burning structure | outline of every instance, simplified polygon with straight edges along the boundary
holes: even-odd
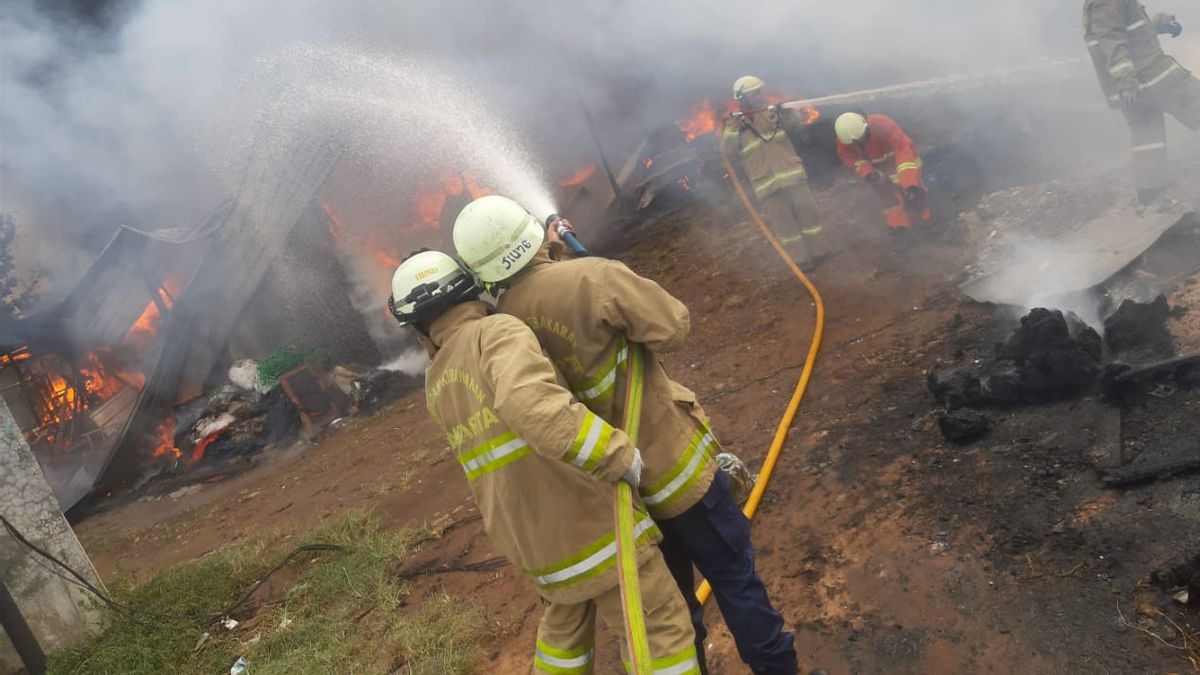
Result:
[[[289,344],[320,346],[346,360],[374,364],[379,358],[361,315],[348,304],[349,283],[335,256],[329,255],[336,228],[315,197],[337,163],[337,152],[318,147],[307,166],[284,177],[251,168],[237,198],[217,209],[199,228],[184,232],[148,233],[121,227],[73,291],[53,309],[24,319],[6,334],[0,361],[0,389],[44,469],[63,509],[71,508],[91,493],[106,494],[135,482],[151,461],[177,458],[170,421],[173,407],[212,388],[236,360]]]

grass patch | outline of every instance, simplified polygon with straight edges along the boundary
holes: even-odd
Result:
[[[171,618],[138,617],[139,623],[114,615],[101,632],[82,646],[50,657],[51,674],[96,673],[225,673],[239,656],[247,657],[250,672],[260,675],[319,672],[392,673],[400,666],[410,673],[470,673],[479,641],[487,634],[483,613],[471,604],[444,594],[422,600],[415,610],[399,616],[397,610],[408,595],[408,586],[394,580],[394,571],[426,534],[416,531],[387,532],[374,517],[353,512],[304,536],[300,542],[276,533],[224,549],[182,567],[161,574],[138,586],[118,580],[111,589],[117,601]],[[237,616],[242,623],[231,632],[209,617],[235,601],[259,578],[299,543],[337,544],[343,551],[301,554],[271,579],[278,588],[254,616]]]

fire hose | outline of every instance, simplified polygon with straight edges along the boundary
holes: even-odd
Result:
[[[630,651],[631,671],[634,675],[649,675],[653,672],[638,575],[638,564],[636,547],[633,490],[629,484],[619,480],[615,485],[615,509],[618,574],[627,643]],[[631,443],[636,446],[640,417],[643,390],[644,354],[642,345],[634,343],[629,347],[628,378],[623,415],[623,428]]]
[[[728,156],[727,147],[722,143],[721,156],[726,170],[742,203],[752,219],[777,253],[808,292],[814,301],[816,314],[813,335],[801,374],[785,412],[779,423],[755,485],[742,511],[748,520],[753,518],[766,490],[793,421],[806,392],[820,349],[825,324],[825,310],[822,298],[818,290],[795,262],[766,224],[752,203]],[[703,605],[711,594],[711,586],[705,580],[696,591],[697,598]]]

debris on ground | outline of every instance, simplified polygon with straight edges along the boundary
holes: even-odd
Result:
[[[1092,386],[1099,375],[1103,349],[1100,335],[1073,313],[1039,308],[1022,318],[1020,326],[998,352],[998,361],[1011,361],[1020,373],[1020,387],[1016,394],[1033,402],[1062,400],[1078,395]]]
[[[946,410],[939,416],[938,424],[946,440],[958,444],[970,443],[985,435],[989,427],[988,419],[976,407],[1009,407],[1066,400],[1090,390],[1099,378],[1103,353],[1103,343],[1098,333],[1072,313],[1038,307],[1022,318],[1019,326],[1003,344],[997,346],[995,359],[989,362],[967,366],[934,368],[927,377],[927,389]]]
[[[943,413],[938,420],[938,424],[945,439],[956,444],[965,445],[980,439],[986,434],[990,426],[989,419],[980,411],[970,408],[957,408]]]
[[[402,371],[382,368],[375,368],[354,380],[351,384],[349,394],[353,403],[359,412],[373,412],[406,394],[424,387],[424,378],[410,375]]]
[[[939,368],[931,371],[927,378],[927,386],[932,395],[949,410],[953,410],[979,402],[982,394],[980,377],[965,368]]]
[[[1164,360],[1175,356],[1176,350],[1174,340],[1167,326],[1171,311],[1165,296],[1159,295],[1150,303],[1142,303],[1129,299],[1124,300],[1115,312],[1104,321],[1105,342],[1115,360],[1130,363],[1147,363]]]

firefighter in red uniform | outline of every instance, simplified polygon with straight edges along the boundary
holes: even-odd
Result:
[[[864,115],[856,112],[849,112],[839,116],[835,123],[838,156],[844,165],[853,170],[865,181],[873,186],[880,198],[884,220],[890,229],[907,229],[917,220],[928,223],[932,218],[927,203],[927,191],[922,179],[922,161],[914,142],[893,119],[881,114]]]

